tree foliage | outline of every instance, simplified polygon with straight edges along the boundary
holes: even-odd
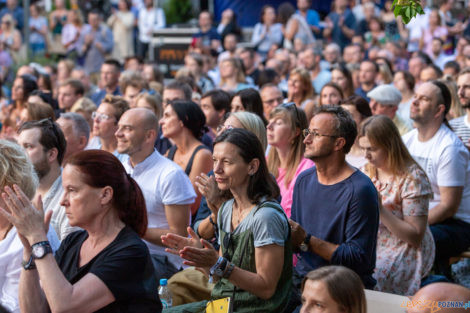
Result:
[[[424,11],[421,5],[420,0],[394,0],[392,6],[395,17],[401,16],[404,23],[408,24],[412,18],[413,18],[418,14],[424,14]]]
[[[168,0],[163,7],[165,12],[167,24],[184,23],[192,18],[192,5],[190,0]]]

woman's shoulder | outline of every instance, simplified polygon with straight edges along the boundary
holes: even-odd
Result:
[[[432,189],[426,174],[423,169],[421,169],[418,165],[413,163],[407,169],[406,173],[402,179],[402,189],[403,197],[415,197],[428,195],[432,195]]]

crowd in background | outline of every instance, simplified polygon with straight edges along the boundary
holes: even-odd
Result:
[[[264,6],[249,39],[237,23],[236,12],[226,9],[217,25],[208,11],[199,12],[198,28],[184,58],[184,65],[165,80],[158,64],[148,58],[153,31],[166,27],[164,11],[151,0],[89,1],[54,1],[54,10],[46,14],[41,1],[33,1],[29,8],[20,7],[16,0],[8,0],[0,13],[0,107],[0,269],[0,304],[10,312],[85,311],[162,311],[156,287],[165,278],[173,296],[173,308],[164,308],[162,312],[203,312],[209,300],[231,297],[235,312],[315,312],[320,307],[343,312],[366,312],[364,288],[429,300],[468,300],[470,296],[470,259],[461,256],[470,246],[470,22],[459,15],[453,0],[437,0],[407,25],[393,15],[392,2],[334,0],[330,12],[324,16],[311,9],[310,0]],[[27,49],[36,60],[58,58],[57,63],[26,63]],[[29,43],[24,43],[23,23],[29,23]],[[31,11],[29,21],[22,20],[24,9]],[[44,218],[51,226],[44,229]]]

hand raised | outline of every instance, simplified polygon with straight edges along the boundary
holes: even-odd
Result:
[[[33,205],[29,199],[17,185],[14,185],[12,190],[9,186],[4,188],[4,191],[1,196],[7,208],[1,208],[0,213],[12,223],[16,228],[19,234],[20,234],[26,239],[29,244],[32,244],[46,237],[47,229],[51,216],[51,212],[45,216],[42,205],[42,201],[37,201],[37,208]],[[24,246],[27,242],[23,242]]]
[[[175,255],[180,255],[180,250],[187,246],[192,247],[202,248],[203,247],[198,236],[191,227],[188,227],[187,230],[190,236],[191,237],[184,237],[176,234],[170,233],[161,236],[162,243],[168,247],[164,250]]]

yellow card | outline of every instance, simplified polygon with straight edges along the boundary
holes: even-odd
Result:
[[[231,298],[229,297],[211,301],[207,303],[206,309],[206,313],[230,313],[232,312],[231,305]]]

